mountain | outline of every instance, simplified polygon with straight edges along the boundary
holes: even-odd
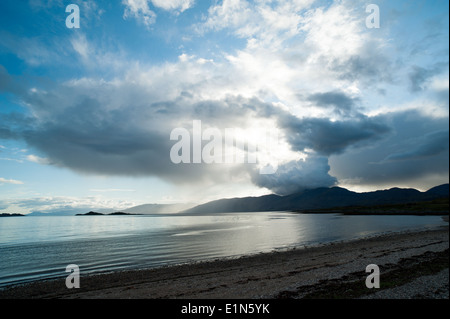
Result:
[[[104,215],[104,214],[96,212],[91,211],[85,214],[76,214],[76,216],[100,216],[98,215],[102,216]]]
[[[124,216],[133,215],[137,215],[139,214],[134,214],[121,212],[117,212],[106,214],[90,211],[90,212],[83,214],[76,214],[76,216]]]
[[[6,213],[2,213],[1,212],[0,217],[20,217],[25,216],[25,215],[17,213],[11,213],[13,214]]]
[[[191,208],[195,206],[195,204],[146,204],[142,205],[136,206],[123,210],[123,212],[131,214],[168,214],[177,213],[184,210]]]
[[[410,189],[394,188],[387,190],[381,190],[372,192],[360,193],[354,192],[340,187],[308,189],[298,193],[285,196],[273,195],[266,195],[258,197],[251,197],[224,199],[217,200],[196,206],[193,204],[146,204],[132,207],[121,211],[126,214],[172,214],[176,213],[189,214],[204,214],[230,212],[286,211],[301,211],[344,207],[392,205],[412,203],[415,203],[449,197],[449,184],[445,184],[431,188],[425,192],[421,192],[415,189]],[[80,212],[81,208],[69,207],[71,208],[60,209],[48,212],[34,212],[26,216],[73,216]],[[103,208],[94,210],[105,215],[116,210]],[[88,207],[85,211],[89,211]]]
[[[358,193],[339,187],[310,189],[297,193],[285,196],[269,195],[258,197],[248,197],[242,198],[222,199],[206,203],[183,211],[184,214],[197,214],[214,213],[237,212],[278,211],[296,211],[356,206],[362,206],[366,207],[370,206],[389,205],[412,203],[427,201],[448,197],[449,184],[445,184],[433,188],[425,192],[421,192],[415,189],[410,189],[394,188],[387,190],[381,190],[372,192]]]
[[[449,184],[445,184],[438,186],[434,187],[427,191],[427,193],[432,194],[438,195],[444,197],[448,197],[449,195]]]

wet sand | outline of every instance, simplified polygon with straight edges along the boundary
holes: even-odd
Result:
[[[81,268],[80,289],[66,289],[65,278],[51,281],[38,282],[6,289],[0,291],[0,298],[13,298],[102,299],[159,299],[265,299],[288,298],[375,298],[448,298],[448,253],[449,241],[448,226],[439,229],[389,234],[345,242],[340,242],[312,247],[300,247],[286,251],[267,253],[233,259],[226,259],[154,269],[118,272],[107,274],[84,276]],[[368,274],[365,270],[368,264],[377,264],[380,269],[381,289],[369,289],[365,287],[365,281]],[[430,285],[412,285],[407,282],[427,278],[432,277],[426,280]],[[391,283],[391,278],[404,278],[403,281]],[[401,297],[394,291],[404,286]],[[353,286],[357,286],[356,292],[352,292]],[[413,269],[426,269],[418,271]],[[433,280],[437,281],[431,286]]]

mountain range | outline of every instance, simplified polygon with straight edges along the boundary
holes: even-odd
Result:
[[[297,193],[285,196],[273,195],[267,195],[256,197],[246,197],[240,198],[220,199],[196,206],[193,204],[146,204],[132,207],[120,211],[129,214],[172,214],[176,213],[189,215],[194,214],[207,214],[216,213],[239,212],[278,211],[303,211],[347,207],[391,205],[423,202],[435,200],[449,197],[449,184],[444,184],[432,188],[424,192],[409,188],[392,188],[388,190],[381,190],[370,192],[359,193],[339,187],[310,189]],[[79,208],[72,208],[60,211],[48,213],[42,212],[33,212],[27,216],[73,216],[78,213],[82,213]],[[118,210],[101,208],[100,210],[90,209],[105,214]]]
[[[424,202],[449,197],[449,184],[444,184],[432,188],[425,192],[422,192],[415,189],[392,188],[388,190],[382,190],[370,192],[358,193],[339,187],[310,189],[297,193],[285,196],[271,195],[256,197],[235,198],[229,199],[222,199],[206,203],[183,211],[184,214],[199,214],[212,213],[235,212],[279,211],[295,211],[314,210],[332,208],[361,206],[364,207],[386,205],[391,205]]]

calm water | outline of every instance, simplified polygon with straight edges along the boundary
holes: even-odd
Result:
[[[70,264],[77,264],[80,268],[81,274],[96,273],[127,269],[137,269],[223,257],[230,257],[298,246],[316,244],[362,237],[388,232],[393,232],[419,228],[431,228],[446,224],[437,216],[358,216],[293,214],[285,212],[216,214],[209,216],[102,216],[54,217],[22,217],[0,218],[0,287],[12,284],[47,278],[66,277],[65,267]]]

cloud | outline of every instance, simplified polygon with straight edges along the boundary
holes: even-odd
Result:
[[[78,172],[101,175],[136,176],[155,176],[167,181],[180,184],[200,184],[210,180],[219,183],[228,181],[233,174],[248,174],[255,185],[283,194],[307,187],[335,185],[336,178],[328,162],[329,157],[375,147],[392,134],[392,119],[386,116],[369,117],[358,112],[361,101],[359,97],[337,89],[306,95],[306,101],[325,110],[330,107],[343,111],[340,117],[333,119],[306,114],[300,118],[276,103],[266,102],[258,96],[257,84],[254,90],[244,86],[248,81],[248,69],[240,70],[240,64],[230,64],[226,62],[204,62],[193,56],[182,55],[176,62],[159,66],[128,70],[121,77],[110,80],[87,78],[82,78],[48,86],[45,90],[18,90],[33,117],[6,120],[5,134],[22,138],[33,148],[39,151],[45,158],[28,157],[28,160],[69,168]],[[279,166],[279,171],[273,176],[255,176],[256,167],[236,164],[226,168],[222,165],[194,164],[175,165],[170,160],[170,150],[174,143],[169,139],[171,130],[177,127],[191,128],[192,120],[200,119],[207,126],[221,129],[237,127],[244,129],[253,124],[264,123],[261,127],[279,128],[291,154]],[[273,82],[283,87],[287,82]],[[25,125],[13,125],[13,123],[28,123]],[[250,72],[262,71],[262,67]]]
[[[436,63],[435,65],[429,68],[424,68],[416,65],[412,67],[412,69],[409,74],[409,78],[411,87],[410,88],[412,92],[419,92],[425,90],[426,86],[430,84],[432,78],[437,75],[443,73],[447,70],[448,72],[448,63]]]
[[[25,184],[21,181],[20,181],[12,179],[8,179],[2,178],[0,176],[0,184],[7,184],[20,185]]]
[[[27,159],[90,174],[130,176],[155,176],[164,180],[180,184],[229,181],[232,173],[248,177],[258,186],[285,193],[313,185],[333,185],[338,180],[357,180],[369,184],[383,179],[395,181],[431,172],[446,171],[440,162],[446,153],[441,134],[446,128],[438,119],[410,111],[392,112],[404,106],[397,103],[414,104],[425,113],[434,108],[448,109],[448,84],[434,66],[408,67],[406,57],[392,52],[401,51],[385,30],[368,30],[365,26],[364,2],[268,1],[225,0],[211,5],[204,19],[195,25],[197,33],[212,41],[219,31],[231,38],[245,39],[227,51],[211,49],[207,56],[183,53],[177,60],[153,65],[146,61],[130,61],[123,55],[105,50],[87,34],[78,33],[66,39],[65,46],[80,63],[78,76],[58,83],[42,82],[31,89],[25,79],[11,75],[0,65],[0,91],[14,94],[26,110],[26,114],[1,114],[0,138],[22,139],[41,156],[29,155]],[[255,167],[195,164],[177,165],[171,163],[169,155],[174,142],[169,139],[171,130],[178,127],[190,128],[193,120],[199,119],[206,127],[229,128],[245,128],[249,126],[280,130],[286,154],[275,176],[254,176]],[[194,1],[123,0],[124,19],[135,19],[149,29],[156,20],[156,12],[164,10],[177,14],[193,6]],[[41,42],[33,39],[16,39],[2,34],[1,41],[6,48],[31,64],[34,58],[42,63],[53,59],[52,52],[19,51],[29,43],[39,49]],[[422,162],[435,167],[420,167],[412,162]],[[384,177],[382,167],[388,167],[389,177]],[[100,65],[109,73],[97,73]],[[409,92],[412,88],[417,91],[413,98]],[[440,116],[448,120],[448,113]]]
[[[393,81],[391,61],[385,56],[375,48],[370,48],[371,45],[367,45],[367,48],[362,49],[367,52],[360,52],[359,54],[340,59],[332,60],[329,65],[330,69],[335,72],[337,77],[343,80],[347,80],[353,82],[360,81],[367,85],[373,84],[374,82],[383,83],[389,83]]]
[[[163,9],[167,11],[173,11],[182,12],[190,8],[194,5],[195,1],[193,0],[151,0],[152,4],[156,7]]]
[[[71,43],[74,50],[85,60],[90,58],[92,53],[92,51],[87,40],[85,35],[79,33],[78,36],[71,39]]]
[[[361,148],[349,148],[346,152],[330,156],[330,174],[341,180],[357,180],[360,185],[383,185],[387,187],[395,185],[407,185],[425,188],[429,188],[448,181],[449,170],[448,165],[449,158],[448,145],[448,118],[431,117],[416,110],[404,110],[380,115],[376,119],[382,122],[388,123],[391,130],[381,139],[376,142]]]
[[[156,19],[156,14],[150,9],[148,0],[123,0],[121,4],[125,5],[125,10],[123,16],[124,19],[133,18],[148,28],[155,23]]]
[[[194,5],[194,0],[123,0],[122,3],[125,7],[123,17],[124,19],[133,18],[143,25],[148,28],[156,22],[157,15],[154,11],[150,9],[150,2],[154,6],[161,9],[178,13],[182,12],[190,8]]]
[[[259,1],[256,2],[243,0],[225,0],[220,3],[210,7],[208,11],[208,15],[205,22],[197,27],[202,32],[206,32],[210,30],[217,30],[228,29],[238,36],[244,38],[255,38],[266,41],[277,41],[276,37],[292,36],[294,34],[298,33],[298,26],[302,19],[302,17],[299,13],[314,2],[310,0],[304,1],[281,1],[277,0],[269,2]]]
[[[9,204],[5,203],[4,202],[0,200],[0,210],[6,210],[9,206]]]
[[[286,195],[302,191],[302,190],[320,187],[330,187],[336,185],[337,179],[328,174],[330,168],[327,157],[316,156],[308,156],[305,160],[293,161],[287,163],[279,166],[277,171],[275,174],[267,175],[262,175],[255,172],[252,175],[252,181],[257,185],[268,189],[279,195]]]
[[[51,164],[51,162],[48,158],[44,158],[34,155],[31,154],[26,156],[26,160],[27,160],[31,162],[43,165],[47,165]]]
[[[6,92],[16,94],[22,94],[23,92],[23,85],[17,79],[12,77],[5,68],[5,67],[0,64],[0,92]]]
[[[294,150],[299,150],[312,149],[318,153],[326,156],[343,153],[350,147],[356,147],[363,146],[383,138],[390,130],[389,126],[378,119],[371,118],[363,116],[359,116],[352,119],[348,119],[343,121],[332,121],[327,118],[308,118],[300,119],[293,117],[283,119],[281,124],[288,132],[287,139]]]
[[[81,198],[56,196],[54,197],[39,197],[24,199],[11,199],[0,201],[0,206],[12,212],[19,212],[24,214],[33,213],[53,213],[69,215],[74,215],[78,213],[83,213],[94,210],[100,212],[110,212],[116,210],[120,210],[135,206],[135,202],[113,200],[104,198],[99,196],[93,196]]]
[[[2,46],[6,48],[28,64],[35,67],[45,65],[60,63],[63,61],[63,56],[66,55],[66,46],[61,43],[65,42],[64,38],[57,40],[51,37],[39,36],[30,37],[20,36],[16,36],[7,31],[1,30],[0,33],[0,47]]]
[[[331,91],[333,92],[315,93],[308,96],[307,100],[313,103],[319,107],[328,108],[333,107],[339,111],[349,112],[355,107],[357,102],[360,99],[350,97],[346,94],[342,92],[338,91]]]
[[[450,131],[446,130],[439,131],[428,133],[423,136],[418,137],[414,139],[414,147],[403,152],[397,152],[386,157],[382,162],[399,161],[404,161],[417,159],[421,159],[429,157],[436,156],[444,152],[449,150],[449,132]]]
[[[34,115],[33,122],[25,127],[14,130],[15,134],[19,135],[32,147],[45,154],[45,158],[29,155],[27,160],[43,164],[51,163],[57,166],[70,168],[76,171],[104,175],[141,176],[157,176],[164,179],[187,183],[195,177],[206,176],[220,170],[216,166],[176,165],[170,161],[170,150],[174,143],[170,138],[171,129],[191,123],[193,119],[201,119],[208,125],[213,126],[224,121],[233,128],[238,124],[242,115],[252,112],[247,100],[204,101],[198,102],[181,96],[173,100],[161,101],[171,95],[157,90],[150,89],[138,82],[132,85],[127,81],[119,82],[109,82],[79,81],[56,86],[51,91],[37,91],[24,96]],[[146,82],[150,78],[144,77],[142,81]],[[179,110],[185,110],[182,115]]]
[[[95,192],[105,193],[110,192],[134,192],[137,190],[131,189],[115,189],[110,188],[106,189],[91,189],[88,191]]]
[[[335,181],[327,175],[329,167],[324,164],[325,157],[316,156],[312,153],[326,155],[342,152],[348,147],[376,139],[386,130],[385,126],[370,119],[359,117],[339,122],[318,118],[299,118],[271,103],[266,103],[259,99],[228,95],[205,100],[204,91],[214,96],[216,85],[204,82],[205,77],[197,79],[193,70],[203,70],[211,66],[198,63],[189,58],[184,58],[172,66],[140,71],[132,70],[124,80],[98,81],[87,79],[67,82],[47,90],[37,90],[28,93],[23,97],[35,118],[23,129],[16,131],[30,146],[45,154],[45,158],[29,155],[27,159],[34,162],[59,166],[85,173],[105,175],[140,176],[156,176],[162,179],[179,183],[201,183],[206,180],[224,181],[237,171],[252,172],[255,167],[236,164],[226,168],[219,165],[196,164],[176,165],[170,161],[170,149],[175,143],[169,139],[171,130],[177,127],[186,127],[190,130],[194,119],[200,119],[206,127],[216,127],[223,131],[227,128],[247,128],[252,125],[282,130],[291,153],[297,153],[297,160],[309,148],[310,158],[305,162],[280,163],[280,185],[267,181],[253,178],[257,185],[282,192],[286,189],[298,189],[298,184],[288,185],[289,179],[281,181],[288,174],[292,174],[290,182],[305,185],[322,185]],[[342,103],[346,95],[336,93],[332,95],[317,95],[316,100],[325,103]],[[133,82],[127,78],[132,75]],[[318,167],[313,165],[317,159]],[[312,173],[304,173],[310,169]]]

